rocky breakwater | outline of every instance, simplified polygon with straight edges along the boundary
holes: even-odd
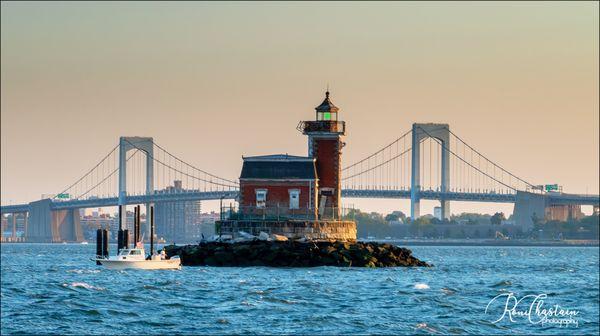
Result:
[[[181,259],[184,266],[253,266],[294,267],[336,266],[345,267],[407,267],[418,266],[427,267],[431,265],[412,256],[411,250],[389,244],[370,242],[312,241],[277,241],[254,240],[241,242],[202,242],[197,245],[178,246],[174,245],[165,246],[165,250],[168,257],[178,255]]]

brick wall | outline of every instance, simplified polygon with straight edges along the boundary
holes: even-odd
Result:
[[[303,181],[285,181],[287,182],[267,181],[263,182],[259,181],[240,181],[240,198],[239,203],[241,207],[252,207],[256,206],[256,189],[267,189],[267,207],[277,207],[278,205],[283,208],[289,207],[289,189],[300,189],[299,202],[299,207],[304,209],[308,208],[310,203],[313,207],[315,202],[310,202],[311,196],[311,190],[310,186],[315,182]],[[313,186],[313,193],[314,191],[314,185]]]

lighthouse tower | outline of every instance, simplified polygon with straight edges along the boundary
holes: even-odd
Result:
[[[340,209],[341,201],[341,151],[344,144],[341,137],[345,135],[345,121],[338,121],[338,113],[339,109],[329,99],[330,94],[327,90],[325,94],[325,98],[321,104],[315,108],[316,112],[316,119],[313,121],[303,121],[301,131],[308,136],[308,155],[316,159],[316,167],[318,179],[318,189],[317,202],[319,217],[339,219],[341,213]]]

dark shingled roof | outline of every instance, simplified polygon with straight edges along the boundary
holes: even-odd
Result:
[[[270,155],[268,156],[257,156],[244,158],[240,179],[316,179],[315,159],[309,157],[305,157],[282,155]]]
[[[320,105],[315,108],[317,112],[337,112],[339,109],[330,101],[329,96],[329,91],[326,91],[326,96],[324,100]]]

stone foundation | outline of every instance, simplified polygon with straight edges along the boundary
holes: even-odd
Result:
[[[352,221],[325,221],[301,221],[293,220],[279,221],[239,220],[224,220],[216,222],[216,230],[217,234],[226,235],[230,235],[234,238],[239,237],[239,231],[243,231],[253,235],[258,236],[261,231],[270,234],[276,234],[285,236],[291,239],[307,238],[313,240],[356,240],[357,232],[356,223]]]
[[[316,242],[282,241],[264,241],[256,240],[235,243],[219,242],[202,242],[197,245],[176,246],[172,245],[164,247],[167,257],[179,256],[183,265],[188,266],[215,266],[238,267],[258,266],[281,267],[311,267],[326,266],[349,267],[411,267],[416,266],[427,267],[431,265],[414,257],[410,250],[389,244],[358,242],[320,241]]]

